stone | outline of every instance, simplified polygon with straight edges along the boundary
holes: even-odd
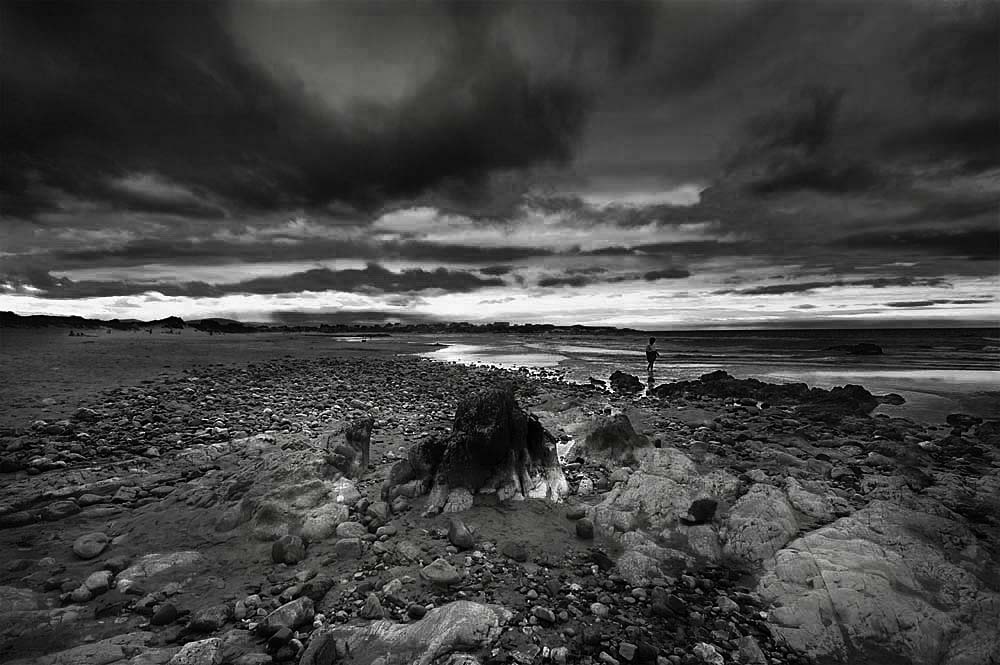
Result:
[[[176,607],[170,603],[165,603],[158,607],[150,619],[150,623],[155,626],[160,626],[167,625],[174,622],[179,617],[179,613]]]
[[[575,530],[578,537],[585,540],[592,540],[594,537],[594,523],[588,518],[582,518],[575,523]]]
[[[335,534],[338,525],[349,520],[349,509],[345,504],[333,502],[325,504],[308,513],[304,520],[301,532],[302,537],[310,542],[320,542]]]
[[[635,658],[637,649],[636,645],[628,642],[619,642],[618,652],[620,657],[627,662],[632,662]]]
[[[768,661],[766,656],[755,639],[751,636],[742,636],[737,640],[738,662],[744,665],[768,665]]]
[[[699,642],[694,647],[692,651],[695,656],[699,659],[699,662],[709,665],[725,665],[724,657],[718,651],[714,645],[708,644],[703,642]]]
[[[375,619],[382,619],[384,616],[384,611],[377,595],[373,593],[369,593],[359,614],[360,614],[361,618],[370,620]]]
[[[287,643],[295,636],[292,630],[286,626],[281,626],[278,630],[269,637],[267,641],[267,649],[273,652],[276,651]]]
[[[444,559],[439,558],[421,569],[420,574],[427,581],[443,586],[450,586],[458,583],[462,578],[461,573],[453,566]]]
[[[426,607],[417,603],[412,603],[407,606],[407,614],[411,619],[418,620],[422,619],[427,613]]]
[[[339,559],[346,560],[359,558],[363,555],[364,549],[362,542],[359,538],[344,538],[337,541],[334,546],[334,554]]]
[[[169,661],[168,665],[221,665],[223,661],[223,644],[221,638],[210,638],[204,640],[186,643]]]
[[[716,605],[722,613],[728,614],[740,611],[740,606],[734,601],[726,596],[719,596],[716,601]]]
[[[547,624],[555,623],[556,617],[552,610],[548,608],[540,606],[535,606],[532,610],[532,614],[541,621]]]
[[[475,539],[472,533],[464,523],[459,518],[452,518],[449,525],[448,538],[450,543],[461,550],[467,550],[472,549],[475,545]]]
[[[101,554],[106,548],[109,542],[107,535],[102,532],[93,532],[78,537],[74,542],[72,548],[74,553],[78,558],[86,560],[95,558]]]
[[[84,582],[83,586],[94,595],[102,593],[106,591],[111,587],[113,575],[110,571],[104,570],[92,572]]]
[[[210,606],[197,611],[192,618],[189,624],[189,628],[195,632],[206,633],[211,633],[217,631],[231,619],[232,613],[230,607],[224,604]]]
[[[66,517],[80,513],[81,508],[75,501],[55,501],[42,508],[41,513],[41,518],[45,521],[55,521],[63,519]]]
[[[507,540],[500,545],[500,552],[505,556],[517,562],[526,562],[528,559],[528,550],[526,545],[523,541]]]
[[[566,518],[570,520],[577,520],[587,516],[587,511],[585,506],[581,504],[574,504],[566,508]]]
[[[465,663],[475,662],[461,656],[478,653],[497,639],[503,626],[509,622],[512,613],[496,605],[485,605],[467,601],[455,601],[429,611],[419,622],[402,624],[381,620],[358,626],[352,625],[319,628],[314,632],[298,665],[323,665],[360,663],[393,662],[428,665],[432,662]]]
[[[258,627],[261,632],[268,636],[283,626],[294,629],[312,622],[315,612],[314,602],[308,597],[303,596],[284,604],[267,615]]]
[[[346,521],[339,524],[336,529],[336,534],[338,538],[363,538],[370,534],[366,526],[358,522]]]
[[[284,535],[273,543],[271,551],[271,556],[274,563],[293,565],[302,560],[305,556],[305,545],[301,537],[293,535]]]

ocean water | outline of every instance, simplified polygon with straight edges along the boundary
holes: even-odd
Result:
[[[720,368],[739,378],[753,377],[776,383],[801,382],[824,388],[851,383],[862,385],[875,394],[898,393],[907,401],[901,406],[881,405],[877,411],[932,422],[941,422],[949,413],[962,412],[989,418],[1000,418],[1000,329],[901,329],[895,330],[721,331],[652,333],[661,352],[652,377],[652,384],[694,378]],[[644,352],[647,336],[594,335],[511,335],[469,335],[435,338],[443,347],[421,355],[441,361],[502,366],[557,369],[568,381],[585,382],[591,377],[605,379],[616,369],[634,374],[648,382]],[[879,345],[885,353],[874,356],[851,355],[834,347],[863,342]]]

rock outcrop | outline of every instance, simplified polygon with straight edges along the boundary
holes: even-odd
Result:
[[[560,465],[555,447],[555,440],[534,417],[525,412],[518,406],[511,386],[506,385],[483,391],[459,403],[451,434],[429,439],[412,447],[407,460],[400,461],[392,468],[384,489],[384,498],[390,501],[399,496],[416,496],[429,492],[426,513],[455,512],[471,507],[475,494],[493,494],[500,500],[535,498],[558,500],[568,493],[569,487]]]
[[[444,658],[452,654],[467,654],[460,662],[470,665],[481,662],[474,656],[498,639],[501,628],[511,619],[512,613],[497,605],[484,605],[467,601],[456,601],[430,611],[418,623],[398,624],[385,620],[375,621],[366,625],[326,628],[315,631],[299,665],[366,664],[377,661],[389,665],[428,665],[433,662],[443,662]]]
[[[901,489],[891,501],[877,500],[861,510],[795,540],[775,554],[758,586],[758,593],[773,606],[768,615],[772,627],[795,649],[824,662],[905,662],[920,665],[968,665],[1000,661],[1000,594],[995,590],[996,562],[977,545],[977,539],[955,514],[932,500]]]

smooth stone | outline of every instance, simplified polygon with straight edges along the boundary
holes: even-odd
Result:
[[[150,622],[152,625],[159,626],[167,625],[174,622],[178,618],[179,613],[176,607],[170,603],[165,603],[158,608],[151,617]]]
[[[460,519],[452,518],[449,525],[448,538],[452,545],[462,550],[472,549],[475,544],[475,539],[472,533],[469,529]]]
[[[81,536],[74,541],[72,548],[74,553],[78,558],[86,560],[95,558],[105,550],[109,542],[108,536],[102,532],[93,532]]]

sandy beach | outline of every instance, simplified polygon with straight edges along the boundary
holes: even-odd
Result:
[[[89,337],[3,331],[6,350],[17,340],[24,353],[4,355],[0,452],[0,541],[9,555],[0,575],[0,660],[21,663],[334,663],[341,648],[363,649],[349,662],[461,662],[466,653],[489,663],[887,663],[978,663],[997,656],[1000,455],[998,423],[967,416],[932,424],[879,414],[868,392],[806,391],[715,374],[653,389],[626,373],[605,386],[568,382],[558,366],[534,371],[438,362],[419,355],[439,349],[430,340],[287,334],[209,336],[186,330],[180,335],[117,332]],[[524,411],[535,416],[557,458],[515,468],[547,497],[500,500],[503,490],[449,486],[442,495],[407,471],[415,454],[459,435],[463,407],[481,415],[491,429]],[[331,450],[340,450],[345,425],[371,418],[370,465],[351,474],[330,473]],[[501,411],[479,392],[508,382],[515,387],[515,412]],[[405,643],[387,641],[394,630],[407,630]]]

